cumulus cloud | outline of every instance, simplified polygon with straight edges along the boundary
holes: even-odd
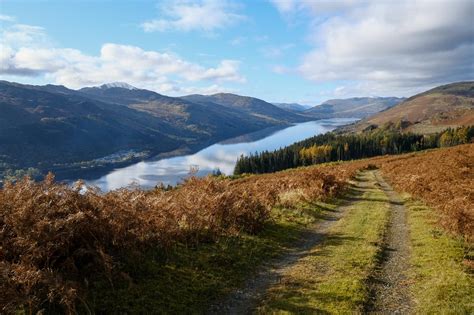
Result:
[[[239,61],[222,59],[215,67],[208,67],[187,61],[175,54],[155,51],[148,51],[136,46],[107,43],[102,46],[98,55],[88,55],[76,49],[64,48],[56,48],[46,44],[44,38],[48,38],[42,28],[24,25],[15,25],[2,32],[0,43],[0,74],[23,76],[36,76],[43,75],[57,83],[73,88],[101,84],[114,81],[124,81],[142,88],[147,88],[162,92],[172,92],[177,93],[185,91],[186,83],[195,82],[211,82],[211,89],[216,91],[219,87],[216,83],[227,82],[245,82],[245,78],[239,73]]]
[[[244,16],[236,13],[237,6],[225,0],[203,0],[197,1],[184,0],[178,1],[166,2],[160,6],[160,15],[166,16],[164,18],[154,19],[140,24],[145,32],[166,31],[191,31],[195,30],[209,32],[232,25],[244,19]]]
[[[453,81],[474,79],[474,25],[472,21],[474,10],[474,2],[467,0],[446,1],[442,0],[398,1],[368,1],[356,3],[352,1],[336,1],[332,6],[324,1],[307,1],[297,2],[282,0],[276,2],[276,6],[283,14],[297,10],[303,6],[308,6],[313,15],[315,22],[309,37],[315,48],[305,54],[297,71],[305,77],[318,82],[325,81],[351,81],[360,91],[370,92],[375,88],[382,94],[405,91],[409,93],[415,87],[422,88]],[[339,10],[339,14],[335,14],[321,22],[319,13],[327,10]]]

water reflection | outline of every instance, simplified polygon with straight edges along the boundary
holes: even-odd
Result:
[[[270,129],[239,137],[212,145],[194,154],[153,161],[142,162],[123,168],[115,170],[104,176],[88,183],[97,186],[106,191],[134,184],[144,188],[150,188],[160,183],[174,185],[186,177],[191,167],[195,167],[199,169],[197,176],[204,176],[218,169],[225,174],[232,174],[237,159],[240,155],[269,150],[274,150],[300,140],[329,131],[338,126],[352,122],[357,119],[328,119],[297,124],[280,130]]]

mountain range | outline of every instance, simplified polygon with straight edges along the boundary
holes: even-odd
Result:
[[[61,178],[94,176],[109,169],[129,164],[146,158],[174,154],[185,154],[216,142],[272,127],[279,128],[295,123],[319,119],[355,117],[364,119],[344,130],[353,132],[401,121],[406,130],[425,133],[434,132],[447,127],[474,124],[474,82],[460,82],[439,87],[406,99],[393,97],[375,98],[366,97],[330,100],[312,108],[303,110],[299,104],[271,104],[257,98],[226,93],[210,95],[189,95],[181,97],[169,97],[149,90],[139,89],[125,83],[113,83],[73,90],[59,85],[36,86],[0,81],[0,178],[10,170],[34,168],[42,172],[52,170]]]
[[[120,152],[136,152],[141,158],[177,150],[188,152],[215,142],[269,127],[282,126],[297,122],[307,121],[312,118],[284,110],[259,99],[230,94],[217,94],[209,96],[197,95],[186,96],[181,98],[165,96],[148,90],[138,89],[124,83],[115,83],[75,90],[56,85],[36,86],[0,81],[0,169],[14,169],[32,167],[43,170],[52,169],[61,175],[61,170],[71,164],[82,169],[94,168],[94,160]]]
[[[301,112],[306,110],[312,107],[313,106],[308,105],[304,105],[297,103],[273,103],[273,105],[283,109],[292,111]]]
[[[319,119],[336,118],[365,118],[396,105],[405,100],[404,98],[390,97],[356,97],[358,98],[338,99],[332,99],[304,111],[303,113]]]
[[[399,123],[403,130],[422,134],[438,132],[449,127],[455,128],[459,126],[474,125],[474,81],[468,82],[459,82],[440,86],[419,94],[413,96],[405,100],[396,106],[392,107],[360,121],[352,127],[352,130],[360,131],[369,128],[373,128],[381,126],[391,123]]]

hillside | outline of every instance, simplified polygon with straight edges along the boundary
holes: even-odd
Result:
[[[186,137],[194,134],[197,138],[191,141],[196,143],[208,142],[218,139],[223,139],[280,124],[286,123],[282,121],[270,122],[260,118],[252,116],[245,112],[217,104],[204,104],[188,101],[184,99],[162,95],[152,91],[133,88],[109,87],[104,85],[100,87],[83,88],[78,91],[85,94],[90,97],[112,103],[124,105],[135,110],[149,114],[161,121],[165,121],[174,126],[179,127],[179,129],[187,132]]]
[[[360,122],[356,126],[356,130],[361,130],[371,125],[381,126],[389,122],[396,123],[400,121],[408,122],[403,126],[406,131],[410,131],[424,133],[431,133],[440,131],[448,127],[455,127],[474,124],[474,82],[460,82],[437,87],[428,91],[418,94],[407,99],[403,102],[389,109],[374,115]]]
[[[116,151],[126,149],[144,150],[155,147],[165,151],[175,149],[184,142],[172,140],[169,135],[178,132],[176,128],[165,122],[153,120],[147,115],[128,108],[98,101],[67,93],[54,93],[47,91],[50,87],[44,91],[36,87],[0,82],[0,154],[7,160],[22,166],[39,166],[39,162],[51,167],[54,163],[63,163],[85,160],[110,154]]]
[[[270,174],[238,177],[190,178],[175,189],[120,190],[103,194],[92,189],[81,192],[80,188],[57,183],[51,175],[42,182],[23,180],[0,189],[0,243],[5,254],[0,257],[0,264],[5,271],[0,276],[0,309],[3,313],[50,311],[58,312],[179,313],[275,313],[333,313],[369,310],[378,313],[384,310],[411,313],[471,313],[473,296],[472,257],[468,251],[473,238],[473,200],[470,191],[474,179],[471,173],[474,144],[450,148],[340,163],[331,163]]]
[[[78,171],[81,177],[103,165],[97,165],[96,159],[118,153],[121,165],[161,153],[178,149],[189,151],[222,140],[266,128],[304,120],[304,118],[279,109],[263,101],[254,101],[258,106],[236,106],[234,101],[228,104],[225,99],[217,103],[195,103],[184,99],[165,96],[151,91],[139,89],[123,84],[112,84],[78,90],[73,90],[54,85],[39,86],[25,85],[0,81],[0,175],[8,169],[23,169],[32,167],[41,171],[54,170],[62,170],[60,177],[67,177],[69,172]],[[265,110],[266,115],[261,114],[260,108],[264,108],[268,105],[272,106],[271,110]],[[113,167],[115,161],[112,157],[107,167]]]
[[[310,108],[312,106],[307,105],[304,105],[296,103],[274,103],[272,104],[280,108],[291,111],[300,112],[304,111]]]
[[[208,95],[190,95],[182,97],[184,99],[196,103],[209,105],[216,104],[245,112],[255,117],[275,123],[282,122],[290,123],[311,120],[310,118],[290,111],[285,110],[274,105],[259,99],[251,97],[238,95],[227,93],[218,93],[220,94]]]
[[[389,97],[356,97],[358,98],[336,99],[329,100],[321,104],[306,110],[304,113],[320,119],[333,118],[364,118],[389,108],[403,101],[405,98]]]

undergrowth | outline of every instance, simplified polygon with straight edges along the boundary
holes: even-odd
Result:
[[[155,269],[165,270],[166,264],[180,248],[204,248],[236,238],[260,233],[270,220],[271,209],[281,204],[291,208],[304,202],[328,199],[344,189],[346,181],[354,174],[356,167],[340,167],[306,169],[299,172],[284,172],[263,178],[252,176],[235,180],[209,177],[203,178],[190,178],[178,187],[170,190],[160,189],[145,191],[138,189],[121,189],[106,193],[79,183],[72,187],[54,182],[54,177],[50,175],[42,182],[35,182],[27,178],[15,183],[6,183],[0,191],[0,266],[2,271],[0,285],[0,309],[4,312],[14,312],[21,309],[31,312],[47,309],[57,309],[67,313],[75,313],[78,308],[89,309],[91,304],[86,299],[95,277],[105,279],[102,283],[115,293],[115,286],[125,281],[132,286],[135,277],[140,277],[139,268],[122,268],[132,261],[139,261],[151,255],[157,257]],[[289,194],[296,189],[300,191],[295,198],[279,198]]]

